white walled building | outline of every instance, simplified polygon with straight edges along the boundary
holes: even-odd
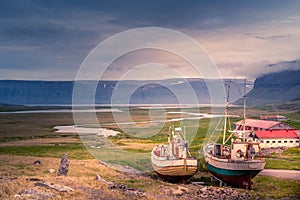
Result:
[[[293,130],[289,129],[283,130],[278,129],[274,130],[266,130],[254,131],[255,134],[258,138],[261,144],[260,145],[261,148],[270,148],[275,147],[273,148],[280,147],[288,147],[286,148],[293,147],[299,147],[299,130]]]

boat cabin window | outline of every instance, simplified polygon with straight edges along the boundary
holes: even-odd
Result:
[[[264,143],[264,140],[259,141],[262,143]]]
[[[281,143],[281,141],[278,141],[278,143]]]
[[[270,143],[270,141],[267,141],[267,143]]]
[[[272,143],[275,143],[277,141],[272,141]]]
[[[221,154],[222,146],[219,144],[215,144],[214,147],[214,156],[221,156]]]
[[[293,143],[293,141],[290,141],[290,143]]]
[[[287,141],[284,141],[284,143],[287,143]]]
[[[299,140],[296,140],[296,143],[299,143]]]

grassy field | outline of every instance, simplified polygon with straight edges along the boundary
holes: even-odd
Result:
[[[85,147],[78,135],[73,133],[63,134],[54,132],[53,127],[61,125],[70,125],[74,124],[72,113],[46,113],[24,114],[0,114],[0,176],[15,176],[19,177],[13,187],[8,183],[1,183],[0,199],[8,199],[24,188],[24,184],[30,184],[24,179],[34,176],[55,182],[59,181],[74,187],[88,188],[87,191],[104,190],[108,198],[118,199],[124,197],[123,192],[112,192],[103,185],[95,182],[94,178],[98,172],[106,179],[122,183],[134,188],[140,188],[151,194],[149,199],[157,199],[159,188],[170,187],[176,188],[178,185],[162,182],[148,177],[130,177],[100,165],[94,157],[103,158],[103,161],[125,165],[130,165],[139,169],[143,168],[151,170],[149,155],[153,147],[159,144],[167,142],[167,134],[169,127],[173,124],[178,127],[179,122],[166,122],[161,130],[155,134],[151,133],[152,128],[158,124],[138,123],[150,120],[149,109],[130,109],[131,117],[137,124],[136,129],[129,126],[124,128],[131,134],[123,133],[114,137],[109,137],[108,141],[97,140],[91,137],[87,140],[86,144],[100,145],[100,148]],[[259,176],[254,179],[254,188],[253,195],[260,198],[271,198],[278,199],[292,195],[299,194],[300,182],[263,176]],[[210,119],[202,119],[198,122],[185,120],[184,124],[187,133],[195,133],[187,136],[190,141],[190,150],[192,155],[199,158],[199,167],[201,171],[196,177],[210,185],[210,175],[207,173],[203,158],[200,158],[200,150],[208,132]],[[283,169],[293,169],[300,170],[300,148],[292,148],[281,154],[271,154],[267,159],[266,168]],[[64,153],[68,153],[71,163],[70,177],[56,179],[56,175],[48,172],[49,167],[57,170],[60,158]],[[99,123],[104,127],[122,131],[114,122],[112,113],[97,113]],[[286,116],[290,119],[287,123],[299,128],[299,113],[278,113]],[[249,116],[257,118],[262,114],[274,114],[266,109],[253,109],[248,112]],[[120,149],[114,153],[108,148],[101,148],[103,141]],[[79,189],[69,199],[80,199],[85,190]],[[233,108],[231,114],[242,115],[242,108]],[[177,118],[181,117],[178,113],[167,114],[167,119]],[[37,159],[42,160],[43,165],[37,166],[31,164]],[[219,134],[209,134],[215,139],[219,138]],[[210,112],[209,108],[205,108],[199,112]],[[133,156],[124,157],[120,152],[128,154]],[[179,109],[166,109],[173,112],[179,111]],[[192,112],[197,110],[190,108],[186,110]],[[141,131],[145,131],[145,135],[141,135]],[[218,122],[214,122],[213,127]]]
[[[279,169],[300,170],[300,149],[299,147],[297,148],[290,148],[285,151],[281,154],[273,153],[272,154],[268,156],[267,161],[265,168],[278,169]]]
[[[58,134],[54,133],[53,126],[73,124],[74,122],[71,113],[42,113],[20,114],[6,114],[0,113],[0,141],[7,141],[25,139],[41,138],[69,136],[70,135]]]
[[[284,198],[289,197],[289,199],[299,199],[300,197],[299,189],[300,187],[300,181],[296,181],[292,180],[275,178],[274,177],[262,176],[258,175],[253,181],[254,182],[254,186],[253,190],[255,191],[255,195],[260,199],[280,199]]]

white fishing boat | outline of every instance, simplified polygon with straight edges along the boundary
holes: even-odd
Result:
[[[170,127],[168,137],[168,144],[157,145],[151,152],[151,158],[152,166],[155,172],[162,178],[168,181],[172,182],[185,181],[196,173],[197,169],[197,159],[191,156],[188,147],[188,143],[183,132],[181,128],[177,128],[173,129]]]
[[[252,179],[262,170],[263,170],[266,163],[264,158],[262,157],[259,140],[257,138],[253,137],[250,131],[245,130],[246,110],[246,99],[244,93],[244,118],[242,121],[243,130],[236,130],[230,131],[230,119],[228,114],[229,96],[229,92],[230,84],[228,88],[227,100],[225,112],[225,120],[223,132],[223,142],[220,144],[215,143],[206,145],[204,147],[204,154],[207,167],[210,173],[219,180],[230,185],[237,187],[248,189],[252,189]],[[231,135],[226,138],[227,132]],[[228,144],[229,141],[232,144]]]

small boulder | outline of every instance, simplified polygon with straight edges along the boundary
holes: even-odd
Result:
[[[96,181],[100,181],[106,184],[110,184],[113,182],[108,181],[103,178],[98,174],[97,174],[95,178]]]
[[[44,181],[42,179],[38,178],[28,178],[25,180],[30,181],[34,181],[32,182],[37,181]]]
[[[49,199],[54,197],[54,194],[47,192],[42,191],[34,189],[27,189],[22,191],[18,194],[14,196],[19,198],[26,199],[36,199],[40,200]]]
[[[57,175],[60,176],[67,176],[68,172],[69,163],[68,159],[68,155],[67,154],[63,154],[60,165],[58,171]]]
[[[34,160],[34,165],[40,165],[41,164],[41,160],[36,160],[35,162]]]
[[[50,169],[47,171],[51,174],[55,173],[55,170],[54,169]]]
[[[174,189],[176,190],[172,190],[172,194],[176,196],[181,196],[185,193],[183,191],[179,189]]]
[[[178,185],[178,189],[184,192],[185,193],[189,193],[189,189],[187,187],[179,186]]]
[[[73,188],[66,186],[52,183],[44,182],[38,182],[34,185],[37,186],[49,189],[51,189],[61,192],[70,192],[74,190]]]
[[[204,194],[205,193],[207,192],[207,187],[205,186],[203,187],[199,190],[199,192]]]
[[[239,195],[239,194],[235,189],[231,194],[232,197],[238,197]]]

